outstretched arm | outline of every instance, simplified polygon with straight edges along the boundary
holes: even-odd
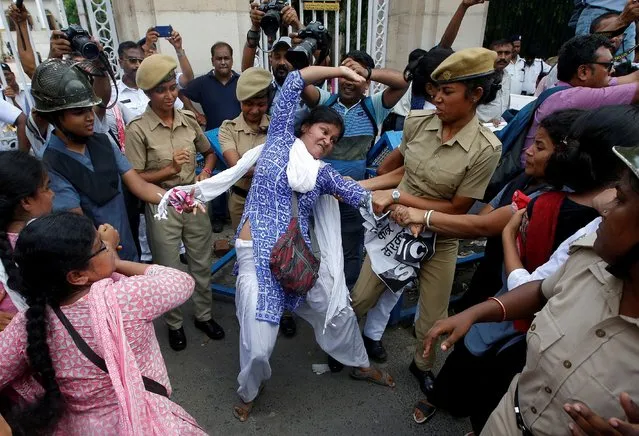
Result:
[[[439,47],[444,48],[451,48],[458,34],[464,17],[469,7],[478,4],[483,4],[485,0],[463,0],[460,4],[457,10],[451,19],[445,31],[439,44]]]

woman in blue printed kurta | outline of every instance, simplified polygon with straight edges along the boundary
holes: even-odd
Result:
[[[389,375],[370,367],[354,313],[350,310],[340,313],[324,331],[324,321],[328,303],[311,290],[307,298],[285,295],[280,285],[271,273],[269,263],[272,249],[278,238],[287,230],[292,214],[292,189],[289,184],[287,169],[291,148],[296,139],[294,128],[295,111],[305,84],[338,76],[357,83],[365,79],[348,68],[310,67],[289,74],[275,105],[265,146],[257,162],[236,240],[238,271],[236,298],[237,315],[240,323],[240,367],[238,394],[243,402],[234,407],[234,415],[242,421],[246,420],[261,386],[271,375],[269,359],[277,337],[278,323],[284,309],[294,310],[313,325],[319,345],[328,353],[344,364],[355,367],[351,374],[354,378],[363,379],[390,386],[395,385]],[[343,179],[331,166],[321,164],[314,188],[306,193],[298,193],[299,221],[305,241],[310,247],[309,219],[316,201],[322,194],[330,194],[357,208],[368,201],[370,193],[351,180]],[[300,137],[311,156],[318,160],[328,155],[343,133],[341,117],[330,108],[320,107],[312,111],[302,123]]]

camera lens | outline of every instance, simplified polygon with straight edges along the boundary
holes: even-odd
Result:
[[[96,59],[99,55],[99,50],[97,45],[92,41],[88,40],[82,44],[80,51],[85,58],[91,60]]]
[[[306,38],[302,43],[295,47],[288,50],[286,54],[286,58],[293,67],[295,69],[301,69],[306,67],[310,65],[312,61],[312,55],[317,46],[317,41],[312,38]]]
[[[263,31],[267,36],[271,37],[275,37],[280,26],[280,14],[278,10],[270,9],[266,13],[262,19],[260,24]]]

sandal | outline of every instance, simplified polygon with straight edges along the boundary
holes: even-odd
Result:
[[[259,389],[257,395],[253,401],[246,403],[240,399],[239,403],[233,406],[233,413],[234,417],[238,419],[241,423],[247,421],[257,399],[260,395],[264,389],[265,385],[262,384]]]
[[[375,384],[383,386],[391,387],[395,387],[395,383],[392,377],[386,372],[376,368],[371,368],[367,370],[363,370],[359,368],[355,368],[349,373],[350,377],[356,380],[360,380],[369,381]]]
[[[413,416],[414,421],[418,424],[422,424],[427,422],[436,413],[437,409],[436,407],[430,404],[425,400],[421,400],[415,405],[415,409],[420,411],[424,417],[418,418],[414,411]]]
[[[240,422],[244,422],[248,420],[250,413],[252,410],[254,402],[245,403],[241,402],[233,406],[233,413],[234,417],[238,419]]]

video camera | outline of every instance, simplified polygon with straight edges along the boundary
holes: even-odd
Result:
[[[65,34],[65,38],[70,42],[72,50],[75,52],[79,52],[85,58],[91,60],[98,58],[100,52],[96,43],[91,40],[91,36],[87,31],[77,24],[71,24],[65,29],[60,30]]]
[[[320,55],[316,63],[319,64],[328,56],[332,39],[327,30],[321,22],[317,21],[313,21],[300,31],[298,36],[304,40],[298,46],[290,48],[287,52],[286,58],[294,69],[301,69],[312,64],[313,54],[316,50],[320,50]]]
[[[264,12],[265,14],[260,23],[260,26],[263,31],[268,37],[275,38],[281,24],[281,10],[288,5],[287,0],[271,0],[267,3],[263,3],[258,6],[258,10]]]

